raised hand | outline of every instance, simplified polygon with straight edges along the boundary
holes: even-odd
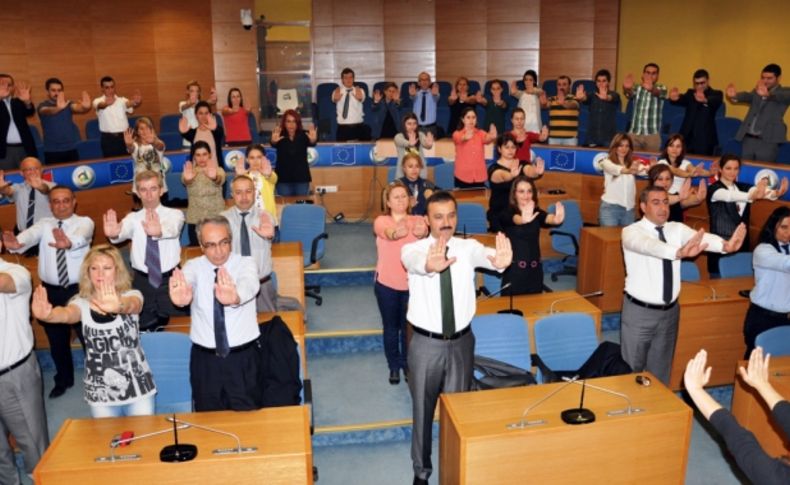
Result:
[[[245,159],[243,158],[237,161],[234,167],[234,171],[237,176],[241,175],[245,175],[247,172],[246,168]]]
[[[761,80],[756,83],[755,91],[759,96],[763,97],[767,97],[769,94],[769,92],[765,84]]]
[[[547,105],[548,101],[548,99],[545,92],[543,91],[541,91],[539,95],[539,101],[542,106],[543,106]]]
[[[788,190],[788,181],[787,177],[783,177],[781,181],[780,186],[776,193],[776,198],[781,198]]]
[[[412,233],[415,237],[420,238],[425,237],[428,233],[428,227],[425,222],[424,218],[418,218],[415,222],[412,228]]]
[[[453,257],[448,259],[446,256],[447,246],[447,238],[442,235],[429,247],[428,254],[426,261],[426,272],[433,273],[438,273],[443,271],[455,262],[457,258]]]
[[[535,220],[539,213],[535,211],[535,206],[534,201],[529,200],[522,205],[520,203],[519,207],[521,214],[521,223],[526,224],[531,222]]]
[[[689,390],[701,390],[709,382],[712,369],[710,366],[706,368],[707,352],[703,349],[698,352],[695,357],[688,362],[684,375],[684,385]]]
[[[83,109],[87,110],[91,108],[91,98],[88,92],[87,91],[83,91],[81,95],[81,101],[80,103]]]
[[[554,225],[560,225],[564,222],[565,213],[564,206],[560,200],[555,203],[555,211],[553,221]]]
[[[417,145],[418,143],[418,135],[416,131],[415,132],[411,132],[407,134],[408,141],[409,145],[413,147]]]
[[[577,87],[575,94],[575,99],[581,101],[585,99],[586,98],[586,94],[585,89],[583,84],[579,84]]]
[[[162,229],[160,220],[158,214],[155,209],[145,209],[145,217],[142,223],[143,228],[146,235],[149,236],[158,238],[162,236]]]
[[[707,243],[702,243],[702,239],[705,233],[703,229],[700,229],[681,247],[677,250],[676,255],[677,259],[693,258],[699,254],[707,248]]]
[[[764,354],[762,347],[756,347],[752,352],[750,356],[747,370],[742,366],[739,367],[739,372],[741,376],[748,385],[757,389],[761,387],[769,384],[769,374],[770,354]]]
[[[31,88],[27,84],[21,83],[17,85],[16,92],[17,97],[22,101],[26,103],[31,103]]]
[[[132,97],[132,103],[134,107],[136,107],[140,105],[142,101],[142,97],[141,93],[139,89],[136,89]]]
[[[134,141],[134,137],[133,136],[134,132],[132,128],[128,128],[123,132],[124,136],[124,141],[127,146],[131,146],[132,145]]]
[[[270,217],[268,213],[262,211],[260,215],[260,220],[258,226],[252,226],[252,230],[262,238],[267,239],[272,239],[275,234],[275,230],[273,222]]]
[[[721,168],[718,160],[714,160],[711,164],[710,166],[710,170],[711,176],[718,177],[721,171]]]
[[[282,130],[280,125],[279,124],[274,127],[274,128],[272,132],[271,141],[274,144],[278,143],[283,137],[282,136]]]
[[[193,290],[191,285],[187,282],[182,270],[178,268],[175,268],[169,282],[169,295],[172,302],[179,307],[183,307],[187,305],[192,301],[193,295]]]
[[[116,212],[112,209],[109,209],[103,216],[103,230],[106,237],[110,238],[114,238],[118,237],[121,231],[121,225],[118,221]]]
[[[217,164],[212,161],[210,161],[205,169],[205,173],[208,178],[213,181],[216,181],[218,174],[218,168]]]
[[[406,224],[405,219],[397,224],[392,233],[392,240],[397,240],[407,236],[409,234],[409,230]]]
[[[450,100],[454,101],[458,99],[458,95],[454,86],[451,89],[450,96],[449,94],[448,100]]]
[[[56,106],[60,109],[65,109],[68,104],[68,102],[65,97],[65,93],[64,91],[60,91],[57,96],[56,102]]]
[[[723,247],[724,251],[728,254],[730,254],[738,251],[743,243],[746,235],[746,227],[744,223],[740,223],[735,230],[731,236],[730,239],[724,242]]]
[[[697,102],[701,103],[705,103],[707,102],[707,98],[703,90],[698,89],[694,91],[694,97]]]
[[[54,242],[50,242],[48,246],[59,249],[70,249],[72,245],[71,241],[67,236],[65,232],[62,228],[53,228],[52,232],[54,240]]]
[[[627,91],[633,90],[635,83],[633,74],[630,73],[625,76],[623,83],[623,89]]]
[[[681,201],[686,200],[689,196],[691,192],[691,178],[686,178],[680,188],[678,192],[679,200]]]
[[[510,172],[511,177],[514,178],[518,176],[521,172],[522,170],[521,166],[517,163],[514,163],[513,167],[511,167]]]
[[[549,130],[548,126],[544,125],[541,129],[539,137],[539,141],[543,142],[547,140],[549,136]]]
[[[668,98],[672,101],[676,101],[679,99],[680,95],[679,90],[677,87],[673,87],[669,92]]]
[[[706,199],[707,191],[707,184],[704,179],[701,179],[698,185],[696,194],[697,198],[699,201],[703,201]]]
[[[214,293],[217,300],[224,305],[234,305],[239,303],[240,299],[237,292],[235,284],[230,274],[225,267],[221,267],[217,273],[217,280],[214,287],[215,289]]]
[[[121,298],[116,289],[114,281],[104,281],[94,289],[94,293],[91,299],[91,304],[102,313],[107,314],[116,314],[120,313],[121,307]]]
[[[4,170],[0,170],[0,191],[9,185],[10,185],[9,182],[6,181],[4,177]]]
[[[763,199],[767,196],[768,192],[767,184],[769,179],[765,178],[760,179],[755,186],[755,189],[752,193],[752,200],[758,200]]]
[[[643,74],[641,80],[641,85],[644,89],[648,91],[652,91],[654,86],[652,80],[648,78]]]
[[[544,173],[545,169],[545,162],[543,158],[538,156],[537,156],[535,160],[536,163],[535,170],[536,175],[541,175]]]
[[[36,173],[36,174],[30,177],[28,181],[29,185],[36,190],[41,191],[44,185],[44,182],[42,178],[40,173]]]
[[[188,161],[185,162],[183,167],[182,176],[185,182],[190,182],[195,179],[196,174],[194,168],[193,162]]]
[[[5,230],[7,231],[3,231],[2,236],[3,243],[7,249],[15,250],[21,248],[22,246],[18,241],[16,237],[12,231]]]
[[[33,293],[31,308],[34,317],[38,320],[45,321],[45,323],[52,313],[53,307],[48,300],[47,290],[40,284]]]
[[[495,139],[496,139],[498,134],[497,131],[496,125],[492,123],[490,125],[488,134],[490,138]]]
[[[512,259],[512,249],[510,241],[501,231],[496,236],[496,251],[494,256],[488,256],[489,260],[494,267],[498,269],[504,269],[510,266]]]
[[[439,87],[440,86],[436,83],[433,83],[431,86],[431,94],[435,96],[440,94]]]
[[[730,98],[735,98],[737,94],[737,91],[735,86],[734,83],[729,83],[726,88],[726,96]]]

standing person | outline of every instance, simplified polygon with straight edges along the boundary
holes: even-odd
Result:
[[[66,99],[63,84],[58,78],[49,78],[45,83],[45,89],[49,98],[39,104],[37,109],[43,133],[44,151],[44,159],[47,164],[65,163],[79,160],[79,154],[76,145],[80,140],[79,131],[73,121],[73,114],[80,114],[88,112],[91,108],[91,98],[87,92],[83,91],[79,102]]]
[[[35,109],[31,97],[31,90],[26,84],[20,84],[16,89],[13,77],[8,74],[0,74],[0,102],[3,106],[0,110],[0,170],[14,170],[19,168],[21,161],[27,157],[37,157],[36,147],[26,118],[35,115]]]
[[[579,102],[589,106],[589,114],[586,137],[586,146],[595,147],[608,147],[617,130],[616,123],[620,102],[619,93],[610,89],[611,74],[607,69],[600,69],[595,76],[595,82],[596,88],[595,92],[590,94],[586,93],[583,84],[578,85],[574,98]]]
[[[0,169],[0,194],[13,200],[16,208],[16,233],[20,232],[30,227],[43,218],[52,216],[48,196],[50,190],[55,184],[42,178],[42,166],[40,161],[32,156],[22,160],[20,167],[23,177],[23,183],[9,184],[4,178],[4,172]]]
[[[190,128],[188,120],[184,115],[179,121],[179,131],[183,139],[190,143],[190,158],[194,158],[196,143],[200,141],[204,142],[208,145],[212,160],[215,165],[219,165],[219,161],[222,157],[222,146],[224,135],[224,128],[217,123],[216,117],[211,111],[209,103],[205,101],[199,101],[195,106],[195,114],[198,121],[198,128]]]
[[[524,163],[526,167],[526,175],[532,178],[538,178],[542,175],[544,167],[544,162],[542,158],[537,156],[533,162],[531,155],[531,143],[538,142],[545,142],[549,136],[548,127],[544,126],[540,129],[540,133],[527,131],[525,123],[525,113],[522,108],[518,107],[513,110],[511,117],[513,128],[509,133],[515,138],[517,146],[516,156],[520,162]]]
[[[636,185],[634,175],[640,173],[642,165],[633,159],[633,145],[629,135],[619,132],[612,140],[607,157],[602,161],[601,166],[604,173],[604,190],[599,209],[599,225],[604,226],[626,226],[634,221],[634,210],[636,194]]]
[[[455,161],[454,166],[455,184],[456,188],[484,188],[486,178],[485,145],[492,143],[497,137],[496,127],[492,124],[488,132],[476,128],[477,116],[474,107],[468,107],[463,110],[461,121],[452,138],[455,145]]]
[[[490,83],[490,99],[479,92],[477,94],[478,103],[486,108],[486,114],[483,126],[495,125],[499,133],[504,133],[505,129],[505,118],[508,108],[508,103],[503,99],[504,84],[502,80],[496,79]]]
[[[268,212],[256,204],[256,187],[251,177],[247,175],[237,175],[231,183],[231,189],[234,205],[220,214],[228,220],[231,229],[233,253],[243,256],[252,256],[256,263],[260,285],[260,290],[256,299],[256,312],[272,312],[277,311],[276,291],[272,279],[273,263],[271,253],[271,246],[275,233],[274,217]]]
[[[185,99],[179,102],[178,106],[178,110],[188,121],[188,127],[192,129],[197,129],[200,123],[196,115],[197,103],[201,102],[202,89],[197,80],[191,80],[186,84]],[[216,107],[217,99],[216,89],[212,87],[210,91],[210,95],[207,101],[211,112]],[[183,147],[191,147],[190,140],[183,140]]]
[[[659,67],[656,63],[649,63],[644,66],[640,85],[635,85],[633,75],[629,73],[625,78],[623,84],[624,93],[628,99],[633,99],[633,109],[630,126],[629,134],[633,140],[633,145],[636,150],[643,150],[657,152],[660,148],[661,143],[660,132],[662,124],[663,103],[667,96],[667,89],[665,85],[658,83]]]
[[[677,195],[685,182],[688,178],[697,177],[709,177],[718,171],[718,164],[714,161],[710,171],[706,170],[703,163],[694,166],[691,161],[685,159],[686,151],[686,145],[683,135],[677,134],[673,134],[667,140],[664,149],[659,156],[658,164],[667,165],[674,176],[673,185],[668,190],[671,195]]]
[[[438,191],[428,199],[426,222],[430,230],[429,237],[404,246],[401,251],[401,260],[408,274],[409,296],[407,319],[411,324],[413,332],[408,350],[409,386],[413,404],[412,459],[416,485],[426,485],[433,469],[431,459],[432,428],[434,412],[440,393],[463,392],[471,388],[475,339],[470,326],[476,307],[474,280],[475,268],[480,267],[501,272],[511,264],[512,254],[509,240],[502,234],[496,236],[496,249],[486,247],[474,240],[453,237],[457,224],[457,203],[448,192]]]
[[[132,286],[143,294],[143,306],[140,316],[140,330],[152,330],[167,324],[170,316],[185,314],[173,306],[168,296],[168,282],[173,271],[179,263],[181,255],[180,235],[184,222],[184,215],[181,210],[165,207],[159,202],[163,192],[161,176],[152,170],[138,173],[135,177],[135,182],[142,205],[141,210],[127,214],[119,224],[115,210],[109,209],[103,218],[103,232],[112,244],[118,244],[126,240],[131,240],[130,257],[131,266],[134,271]]]
[[[712,89],[709,84],[709,73],[704,69],[698,69],[693,75],[694,87],[681,95],[677,87],[671,88],[668,98],[673,104],[685,107],[685,114],[681,128],[680,133],[685,139],[689,153],[711,156],[718,143],[715,121],[716,115],[723,102],[723,91]]]
[[[260,288],[257,267],[252,259],[232,252],[232,233],[228,220],[220,215],[199,221],[197,231],[203,255],[188,261],[182,270],[177,268],[169,284],[169,293],[173,303],[181,307],[190,305],[192,318],[190,337],[193,342],[190,359],[190,380],[195,411],[234,410],[259,410],[263,399],[260,372],[260,334],[255,311],[255,297]]]
[[[142,293],[131,288],[131,278],[120,253],[116,248],[108,245],[100,245],[91,249],[86,256],[79,272],[79,294],[65,303],[53,305],[48,298],[48,289],[40,285],[34,293],[32,304],[33,315],[40,321],[53,325],[64,324],[82,324],[82,332],[85,336],[85,399],[89,405],[93,418],[147,415],[154,414],[154,396],[156,392],[153,376],[140,344],[139,315],[142,308]]]
[[[755,287],[750,293],[750,305],[746,315],[743,329],[746,348],[745,356],[748,356],[755,347],[755,338],[762,332],[778,326],[790,325],[790,207],[782,206],[774,210],[764,224],[759,235],[759,242],[753,253],[753,263],[755,278]]]
[[[719,160],[720,172],[719,180],[710,185],[707,195],[707,201],[709,216],[710,232],[725,238],[729,237],[740,223],[746,226],[747,234],[747,241],[750,216],[750,207],[752,202],[762,199],[776,200],[786,193],[788,189],[788,181],[784,177],[778,190],[768,189],[766,179],[762,179],[755,187],[743,182],[738,182],[739,171],[742,163],[740,158],[731,154],[726,154]],[[719,274],[719,257],[715,255],[708,255],[708,273]]]
[[[409,87],[409,95],[413,104],[413,111],[417,116],[420,132],[431,132],[435,139],[443,136],[436,123],[437,117],[437,108],[440,95],[439,92],[439,85],[432,82],[430,73],[422,72],[418,76],[418,81],[416,85],[412,83]]]
[[[503,275],[502,286],[510,284],[508,288],[502,291],[503,295],[534,294],[543,292],[543,271],[539,240],[540,228],[561,225],[564,220],[564,205],[560,202],[555,202],[555,214],[549,214],[539,208],[537,189],[532,179],[521,175],[512,182],[509,198],[509,208],[501,214],[501,227],[511,243],[513,251],[513,261]]]
[[[682,223],[668,222],[669,210],[669,197],[664,189],[653,186],[644,189],[640,194],[640,207],[644,215],[642,219],[622,229],[622,244],[626,274],[622,315],[621,336],[622,356],[635,372],[649,371],[668,386],[678,327],[679,309],[677,300],[680,290],[680,261],[685,258],[693,258],[704,250],[726,254],[737,251],[743,242],[746,232],[745,226],[741,223],[728,240],[701,230],[695,231]]]
[[[34,350],[34,338],[30,321],[30,301],[32,286],[30,273],[21,265],[10,263],[0,257],[0,313],[3,317],[3,323],[0,327],[0,390],[0,427],[3,431],[0,441],[0,475],[6,483],[16,485],[20,483],[14,452],[7,438],[8,433],[13,435],[24,458],[24,472],[30,477],[49,444],[41,371]]]
[[[458,126],[461,120],[462,112],[468,107],[474,108],[478,101],[477,93],[473,94],[469,92],[469,80],[465,77],[458,77],[448,98],[448,104],[450,108],[450,115],[448,128],[451,132]]]
[[[186,187],[188,195],[188,205],[186,213],[186,220],[190,246],[198,246],[198,241],[196,231],[196,224],[203,218],[217,215],[224,210],[225,206],[223,187],[226,176],[224,170],[212,160],[210,148],[206,142],[198,141],[193,144],[193,152],[192,161],[187,161],[184,165],[182,176],[182,182]]]
[[[406,154],[417,154],[423,161],[425,157],[424,150],[432,148],[434,144],[434,135],[429,131],[425,132],[418,130],[418,120],[415,114],[410,112],[403,116],[401,124],[401,131],[395,135],[394,142],[396,148],[398,164],[396,164],[395,179],[403,177],[403,161]],[[427,168],[424,165],[419,175],[423,178],[427,178]]]
[[[353,70],[345,67],[341,72],[341,80],[342,86],[335,89],[332,94],[332,100],[336,105],[337,127],[336,138],[337,142],[358,141],[365,141],[370,139],[370,129],[363,123],[364,117],[363,105],[366,95],[362,88],[354,84],[355,74]]]
[[[307,195],[310,190],[311,175],[308,160],[308,147],[317,145],[318,135],[313,125],[306,132],[302,126],[301,118],[295,110],[287,110],[283,115],[281,123],[274,128],[271,139],[272,146],[276,149],[277,159],[275,170],[278,179],[277,194],[282,196],[299,195]]]
[[[570,92],[571,86],[571,81],[570,77],[563,75],[557,78],[557,95],[552,97],[547,98],[544,93],[541,97],[541,104],[543,108],[549,109],[549,144],[568,146],[574,146],[578,144],[579,110],[579,103]]]
[[[525,115],[524,129],[528,132],[532,132],[536,133],[541,132],[543,125],[541,115],[541,104],[540,97],[544,92],[539,88],[537,73],[533,70],[526,70],[523,76],[524,90],[519,90],[516,81],[511,82],[510,94],[518,100],[518,107],[524,111]]]
[[[247,146],[245,154],[246,163],[250,166],[245,169],[245,161],[238,162],[235,168],[236,175],[247,175],[254,183],[253,203],[257,208],[267,212],[272,219],[273,224],[277,227],[277,218],[276,220],[277,209],[275,197],[275,191],[278,181],[278,177],[266,155],[264,145],[256,144]]]
[[[673,181],[678,177],[674,177],[668,165],[659,163],[650,168],[647,175],[649,184],[655,186],[662,188],[668,192],[670,208],[668,220],[674,222],[684,222],[684,210],[689,207],[700,205],[706,200],[707,190],[705,179],[701,179],[698,185],[696,192],[692,192],[691,187],[691,179],[687,177],[677,192],[673,193],[674,185]]]
[[[394,82],[387,82],[383,87],[383,92],[374,89],[373,96],[372,112],[377,114],[377,119],[376,128],[373,134],[374,139],[386,138],[384,139],[394,138],[398,132],[398,123],[400,119],[400,96],[398,88]]]
[[[242,94],[239,88],[234,87],[229,90],[227,98],[227,106],[222,108],[222,114],[224,122],[227,145],[235,147],[251,145],[252,141],[252,135],[250,131],[249,118],[249,113],[244,106]]]
[[[408,189],[411,214],[415,215],[424,216],[426,208],[426,200],[438,189],[433,182],[423,178],[421,174],[424,168],[424,163],[422,159],[418,154],[412,153],[407,153],[403,158],[401,164],[404,175],[399,180]]]
[[[402,247],[423,237],[428,233],[424,217],[409,215],[409,194],[406,186],[399,181],[394,181],[384,189],[383,196],[386,206],[385,213],[375,219],[373,229],[375,234],[378,257],[377,261],[374,291],[382,319],[383,329],[383,344],[389,371],[389,383],[394,386],[400,382],[400,371],[403,371],[404,377],[408,382],[406,323],[406,314],[409,297],[407,275],[400,259]]]
[[[776,158],[780,144],[786,141],[787,126],[784,121],[784,115],[790,105],[790,88],[781,87],[780,82],[782,71],[780,66],[772,63],[764,67],[755,89],[750,92],[737,92],[733,82],[726,87],[726,94],[731,103],[746,103],[750,105],[746,116],[735,136],[736,140],[743,142],[742,155],[743,159],[773,162]]]
[[[135,108],[139,107],[142,101],[142,97],[138,89],[131,99],[116,95],[116,81],[108,75],[100,79],[100,84],[103,94],[93,100],[92,105],[96,112],[101,134],[101,145],[102,153],[105,158],[127,155],[124,139],[124,134],[129,127],[127,115],[133,113]]]
[[[49,291],[53,302],[59,306],[65,305],[79,290],[80,267],[90,247],[94,230],[94,223],[91,218],[75,215],[76,198],[72,190],[65,186],[54,186],[49,194],[50,204],[53,216],[41,220],[15,237],[9,230],[2,235],[5,245],[12,253],[22,253],[34,246],[38,246],[38,274],[44,288]],[[55,365],[56,373],[54,377],[55,384],[49,395],[50,399],[60,397],[74,384],[74,372],[71,347],[73,329],[83,342],[81,330],[78,319],[71,326],[42,323],[49,342],[51,356]]]
[[[165,145],[163,141],[157,137],[153,123],[149,117],[140,117],[136,122],[134,129],[128,128],[124,135],[125,144],[134,164],[134,173],[135,175],[143,171],[154,171],[161,175],[163,183],[163,193],[168,191],[165,179],[165,172],[164,157]],[[136,186],[133,179],[132,192],[137,195]]]

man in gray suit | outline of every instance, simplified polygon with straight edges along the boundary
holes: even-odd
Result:
[[[733,82],[728,85],[726,94],[732,103],[747,103],[751,106],[736,135],[736,140],[743,142],[742,159],[775,162],[780,143],[785,143],[787,128],[783,119],[784,115],[790,104],[790,88],[781,87],[779,83],[781,75],[781,67],[776,64],[769,64],[762,70],[761,77],[753,91],[749,92],[737,92]]]

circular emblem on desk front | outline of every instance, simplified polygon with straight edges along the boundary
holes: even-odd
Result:
[[[608,153],[604,152],[603,152],[596,154],[593,160],[593,167],[598,174],[603,173],[602,162],[604,159],[608,158]]]
[[[225,155],[224,159],[224,163],[227,169],[233,171],[238,163],[243,163],[245,159],[244,153],[239,150],[231,150]]]
[[[79,189],[85,189],[91,187],[94,183],[96,179],[96,175],[94,169],[87,165],[81,165],[74,169],[72,173],[72,183]]]
[[[771,169],[763,169],[758,171],[755,177],[754,181],[754,185],[756,185],[763,179],[767,179],[768,181],[767,187],[770,189],[779,189],[779,178],[775,171]]]
[[[307,161],[310,166],[314,165],[318,162],[319,158],[319,154],[317,150],[313,147],[308,147],[307,152]]]
[[[166,174],[171,172],[172,168],[172,163],[170,159],[166,156],[163,156],[161,162],[163,174],[164,173]]]
[[[371,162],[375,165],[381,165],[387,162],[387,157],[383,157],[378,155],[375,144],[370,150],[369,154]]]

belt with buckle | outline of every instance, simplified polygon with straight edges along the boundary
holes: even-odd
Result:
[[[257,344],[259,340],[256,338],[248,342],[239,346],[229,348],[229,354],[237,353],[246,350],[251,347]],[[204,347],[193,342],[193,347],[197,350],[206,353],[214,355],[218,354],[217,353],[216,348],[212,348]]]
[[[677,299],[671,303],[665,304],[653,304],[642,301],[634,297],[627,293],[625,293],[626,298],[633,303],[637,305],[648,309],[661,310],[667,310],[673,308],[677,303]]]
[[[413,331],[417,333],[425,336],[431,338],[439,340],[453,340],[457,339],[471,331],[471,325],[447,337],[440,333],[434,333],[413,325],[412,326]]]
[[[19,367],[25,363],[31,355],[33,351],[31,350],[27,355],[18,361],[11,365],[1,370],[0,371],[0,376],[2,376],[15,369]]]

